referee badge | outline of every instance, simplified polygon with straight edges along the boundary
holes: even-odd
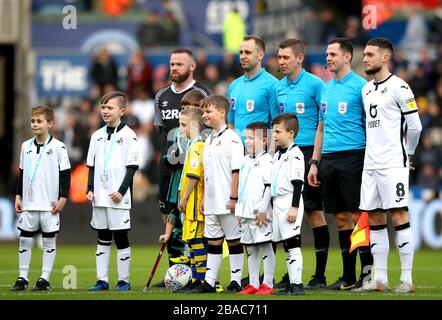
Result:
[[[321,105],[321,109],[323,114],[326,114],[327,112],[327,103],[325,102],[324,101]]]
[[[281,101],[279,104],[279,111],[280,113],[284,113],[284,105]]]
[[[304,103],[300,102],[302,103],[296,103],[296,112],[299,114],[303,114],[305,112],[305,108]]]
[[[252,112],[254,109],[254,102],[256,101],[252,100],[247,100],[246,103],[246,108],[248,112]]]
[[[230,98],[230,106],[232,110],[235,110],[236,102],[236,98],[232,98],[234,97]]]
[[[338,112],[341,114],[343,114],[347,113],[347,103],[345,102],[339,102],[338,108]]]

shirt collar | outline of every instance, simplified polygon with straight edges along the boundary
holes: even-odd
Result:
[[[351,69],[342,79],[338,80],[337,80],[335,76],[334,81],[336,83],[344,83],[350,79],[353,75],[354,72]]]
[[[265,68],[262,68],[260,71],[250,78],[247,78],[246,74],[244,74],[244,80],[247,81],[252,81],[257,78],[262,74],[265,72]]]
[[[175,87],[175,83],[172,83],[171,85],[171,89],[174,93],[178,94],[187,90],[191,88],[196,82],[194,79],[187,87],[180,91],[177,91]]]
[[[298,75],[294,80],[290,80],[288,76],[286,76],[286,80],[289,85],[294,85],[298,84],[302,77],[305,73],[305,69],[303,68],[302,68],[300,73]]]

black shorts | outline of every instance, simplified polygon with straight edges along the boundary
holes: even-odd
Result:
[[[312,156],[313,152],[313,146],[300,147],[300,148],[304,155],[305,164],[304,187],[303,192],[304,210],[307,211],[319,210],[322,211],[323,209],[323,204],[320,188],[309,186],[307,177],[310,169],[309,162]]]
[[[163,214],[167,214],[168,215],[175,207],[176,209],[177,204],[175,203],[170,202],[168,196],[171,177],[170,175],[159,175],[159,188],[158,199],[160,208],[160,212]]]
[[[324,202],[324,212],[333,214],[345,211],[351,212],[355,212],[359,211],[361,182],[364,159],[365,149],[357,150],[344,151],[328,154],[323,154],[319,167],[319,179],[321,183],[321,191]]]

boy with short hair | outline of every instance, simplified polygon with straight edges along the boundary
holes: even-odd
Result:
[[[184,293],[198,286],[204,279],[206,268],[206,249],[203,242],[204,230],[204,215],[200,210],[200,206],[203,199],[204,185],[203,156],[204,143],[200,135],[201,130],[204,126],[202,118],[203,111],[199,108],[191,107],[180,112],[179,127],[181,135],[190,141],[190,146],[187,153],[183,169],[183,173],[180,188],[180,199],[177,207],[179,211],[184,214],[183,232],[182,239],[188,243],[190,247],[190,256],[192,272],[192,280],[190,284],[177,292]],[[166,234],[160,236],[160,241],[165,242],[169,240],[171,235],[172,227],[169,221],[166,228]]]
[[[289,113],[285,113],[276,117],[272,122],[273,128],[273,136],[276,147],[280,149],[275,153],[272,171],[271,192],[273,203],[273,216],[272,220],[273,234],[273,242],[282,242],[287,255],[287,268],[290,282],[289,286],[279,293],[281,295],[304,295],[304,290],[302,282],[302,270],[303,260],[301,250],[301,227],[304,210],[302,194],[305,168],[303,153],[294,142],[299,129],[299,124],[296,115]]]
[[[205,217],[205,224],[204,235],[208,241],[207,267],[205,282],[188,293],[201,293],[216,292],[215,286],[222,260],[222,245],[225,237],[228,245],[231,275],[231,281],[225,292],[234,293],[241,291],[241,279],[244,258],[243,247],[240,242],[241,235],[238,220],[234,215],[236,203],[238,199],[238,180],[239,170],[244,153],[244,148],[240,138],[235,132],[227,127],[226,118],[229,108],[229,102],[223,95],[211,95],[201,102],[204,124],[214,130],[208,137],[204,147],[204,200],[202,204]]]
[[[124,114],[126,106],[126,97],[124,93],[118,91],[114,91],[104,95],[101,100],[101,115],[106,125],[92,134],[87,158],[87,165],[89,169],[88,188],[86,200],[93,204],[91,227],[98,231],[98,242],[96,255],[97,277],[97,283],[89,289],[93,291],[109,290],[109,284],[108,273],[109,269],[110,247],[113,237],[118,250],[117,260],[118,280],[116,290],[121,291],[130,290],[130,267],[131,251],[128,238],[128,232],[130,228],[131,188],[134,175],[139,166],[139,154],[138,141],[135,133],[120,119]]]
[[[270,189],[273,158],[266,152],[268,124],[264,122],[255,122],[247,125],[244,135],[244,141],[245,147],[248,153],[244,158],[239,174],[238,201],[235,208],[235,215],[239,216],[242,232],[241,243],[246,245],[248,256],[249,284],[238,294],[251,294],[266,295],[273,294],[273,279],[275,268],[275,255],[272,246],[272,231],[271,218],[272,212],[271,203],[271,193]],[[260,286],[259,271],[260,267],[260,251],[263,256],[264,274],[263,282]]]
[[[15,202],[15,210],[19,216],[18,227],[20,231],[19,256],[19,266],[20,274],[11,290],[20,291],[27,289],[29,266],[31,258],[34,234],[41,229],[43,242],[43,258],[42,273],[35,286],[34,291],[46,291],[52,289],[49,281],[56,255],[56,235],[59,231],[60,221],[59,213],[63,210],[67,200],[70,186],[70,164],[66,147],[62,142],[52,137],[49,132],[54,124],[54,114],[52,109],[46,106],[41,105],[31,109],[31,128],[35,137],[26,141],[22,144],[20,158],[20,173]]]

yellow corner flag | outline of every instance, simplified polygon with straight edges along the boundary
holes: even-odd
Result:
[[[354,229],[350,237],[351,241],[350,253],[355,249],[361,246],[368,246],[370,242],[370,228],[368,218],[368,212],[362,212]]]
[[[223,247],[223,258],[225,258],[229,256],[229,249],[226,241],[224,238]]]

